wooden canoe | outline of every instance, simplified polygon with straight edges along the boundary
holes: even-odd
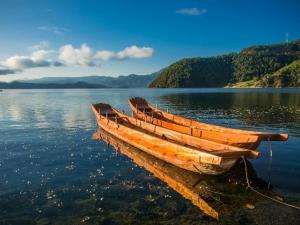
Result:
[[[185,118],[166,112],[162,111],[148,103],[145,99],[139,97],[135,97],[128,100],[130,106],[135,117],[153,124],[164,127],[168,129],[177,131],[181,133],[187,134],[191,136],[200,137],[205,139],[214,141],[220,143],[251,149],[256,149],[259,145],[261,141],[269,140],[272,141],[285,141],[289,138],[287,134],[276,134],[261,132],[245,130],[230,128],[214,125],[209,124]]]
[[[220,174],[228,171],[241,156],[256,158],[258,156],[258,152],[213,142],[172,131],[137,119],[126,115],[116,110],[107,104],[101,103],[97,104],[93,104],[92,109],[96,117],[98,125],[103,129],[120,139],[158,158],[184,169],[207,174]]]

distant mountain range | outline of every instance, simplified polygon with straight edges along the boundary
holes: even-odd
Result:
[[[75,77],[47,77],[38,79],[26,80],[10,82],[11,83],[0,82],[0,89],[36,89],[59,88],[144,88],[148,86],[155,78],[159,73],[153,73],[148,75],[140,75],[132,74],[125,76],[112,77],[106,76],[97,76]]]
[[[0,82],[0,89],[72,89],[91,88],[107,88],[106,86],[99,84],[91,84],[83,82],[69,83],[71,84],[65,83],[67,84],[47,83],[30,83],[15,81],[14,82],[6,83],[4,82]]]

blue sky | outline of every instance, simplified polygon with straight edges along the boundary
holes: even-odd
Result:
[[[73,76],[106,75],[112,76],[131,73],[144,74],[154,72],[184,57],[206,56],[217,55],[240,50],[245,47],[252,45],[284,42],[288,32],[290,41],[300,38],[300,1],[296,0],[241,1],[201,0],[175,0],[123,1],[119,0],[101,1],[73,1],[64,0],[58,1],[0,0],[0,81],[6,81],[20,79],[29,79],[48,76]]]

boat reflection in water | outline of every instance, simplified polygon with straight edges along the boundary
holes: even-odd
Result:
[[[228,173],[218,177],[200,174],[179,168],[171,164],[161,160],[138,149],[124,142],[101,129],[99,129],[94,133],[92,138],[95,140],[99,139],[114,147],[119,152],[129,157],[137,164],[150,172],[184,197],[189,200],[202,211],[213,218],[220,219],[220,215],[224,213],[228,214],[235,209],[239,209],[250,203],[250,207],[259,200],[256,195],[251,192],[245,192],[245,186],[241,185],[245,180],[243,169],[243,164],[237,165],[241,168],[234,168]],[[239,171],[237,176],[232,174],[232,171]],[[256,177],[255,173],[252,172],[251,179]],[[242,183],[237,182],[242,179]],[[264,183],[261,179],[260,183]],[[255,181],[251,183],[255,184]],[[251,170],[251,165],[249,166]]]

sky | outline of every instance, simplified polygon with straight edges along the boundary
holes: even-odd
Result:
[[[182,58],[193,57],[205,57],[239,51],[244,48],[252,45],[267,44],[290,41],[300,38],[300,0],[242,0],[142,0],[83,0],[50,0],[0,0],[0,81],[6,81],[32,79],[43,77],[104,75],[113,76],[132,74],[148,74],[159,70]]]

